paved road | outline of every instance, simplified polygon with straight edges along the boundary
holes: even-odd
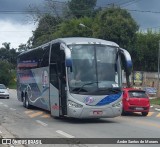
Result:
[[[56,119],[51,116],[49,112],[36,108],[30,109],[30,110],[23,107],[21,102],[17,101],[16,90],[10,90],[11,99],[0,99],[0,136],[8,138],[18,138],[16,137],[25,138],[124,138],[122,139],[129,138],[160,138],[160,112],[156,111],[153,107],[151,111],[147,117],[142,117],[140,114],[136,113],[134,115],[122,116],[114,118],[101,119],[89,120],[67,119]],[[160,146],[153,144],[123,144],[117,146],[120,146],[149,146],[147,147],[154,146]],[[80,146],[85,146],[85,147],[89,146],[96,147],[105,146],[107,145],[96,144],[90,145],[92,144],[83,145],[79,145]],[[53,146],[53,144],[51,145],[41,145],[42,147]],[[116,146],[118,144],[110,144],[106,146]],[[63,145],[54,145],[55,146],[65,146]],[[77,146],[75,145],[65,145],[68,146]],[[33,145],[28,145],[30,147]]]

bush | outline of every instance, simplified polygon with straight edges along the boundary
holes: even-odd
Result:
[[[0,60],[0,83],[7,85],[5,86],[9,86],[9,85],[12,79],[12,72],[11,71],[13,70],[11,70],[13,66],[12,64],[5,60]]]

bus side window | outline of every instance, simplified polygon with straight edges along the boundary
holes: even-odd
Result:
[[[41,67],[44,67],[49,66],[49,52],[50,46],[46,46],[48,47],[43,48],[43,55],[41,61]]]

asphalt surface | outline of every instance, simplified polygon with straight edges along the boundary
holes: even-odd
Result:
[[[97,119],[87,119],[83,120],[66,118],[60,119],[56,119],[51,116],[49,112],[37,108],[27,109],[22,106],[22,103],[17,100],[16,91],[14,90],[10,90],[10,95],[11,95],[10,99],[0,99],[0,136],[3,138],[54,138],[63,139],[61,138],[70,139],[78,139],[78,143],[85,141],[79,138],[84,138],[89,141],[94,141],[100,144],[53,144],[44,145],[46,144],[38,145],[7,145],[10,146],[26,146],[30,147],[39,146],[45,147],[60,146],[81,146],[88,147],[93,146],[91,147],[112,146],[144,146],[146,147],[155,146],[159,147],[160,141],[159,144],[122,144],[124,143],[118,144],[101,144],[98,141],[99,138],[106,138],[116,139],[120,138],[122,142],[132,138],[138,139],[142,139],[142,141],[146,141],[143,138],[149,139],[160,138],[160,112],[156,110],[158,106],[153,106],[150,110],[150,112],[147,117],[143,117],[138,113],[130,114],[126,116],[120,116],[115,118]],[[89,139],[93,137],[95,139]]]

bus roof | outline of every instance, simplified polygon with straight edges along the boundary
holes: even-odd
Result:
[[[70,37],[66,38],[59,38],[51,41],[47,43],[42,45],[35,48],[30,49],[24,52],[23,52],[20,54],[18,55],[20,56],[33,50],[34,49],[38,49],[40,47],[44,47],[49,45],[50,44],[56,43],[60,42],[58,43],[63,43],[67,45],[76,44],[100,44],[112,46],[119,47],[119,45],[111,41],[108,41],[100,39],[93,38],[81,37]]]
[[[81,37],[69,37],[67,38],[59,38],[55,40],[51,41],[51,42],[55,43],[53,42],[61,42],[67,44],[65,45],[78,44],[93,44],[91,43],[97,44],[101,44],[114,46],[119,47],[118,44],[117,44],[113,42],[100,39],[93,38]]]

